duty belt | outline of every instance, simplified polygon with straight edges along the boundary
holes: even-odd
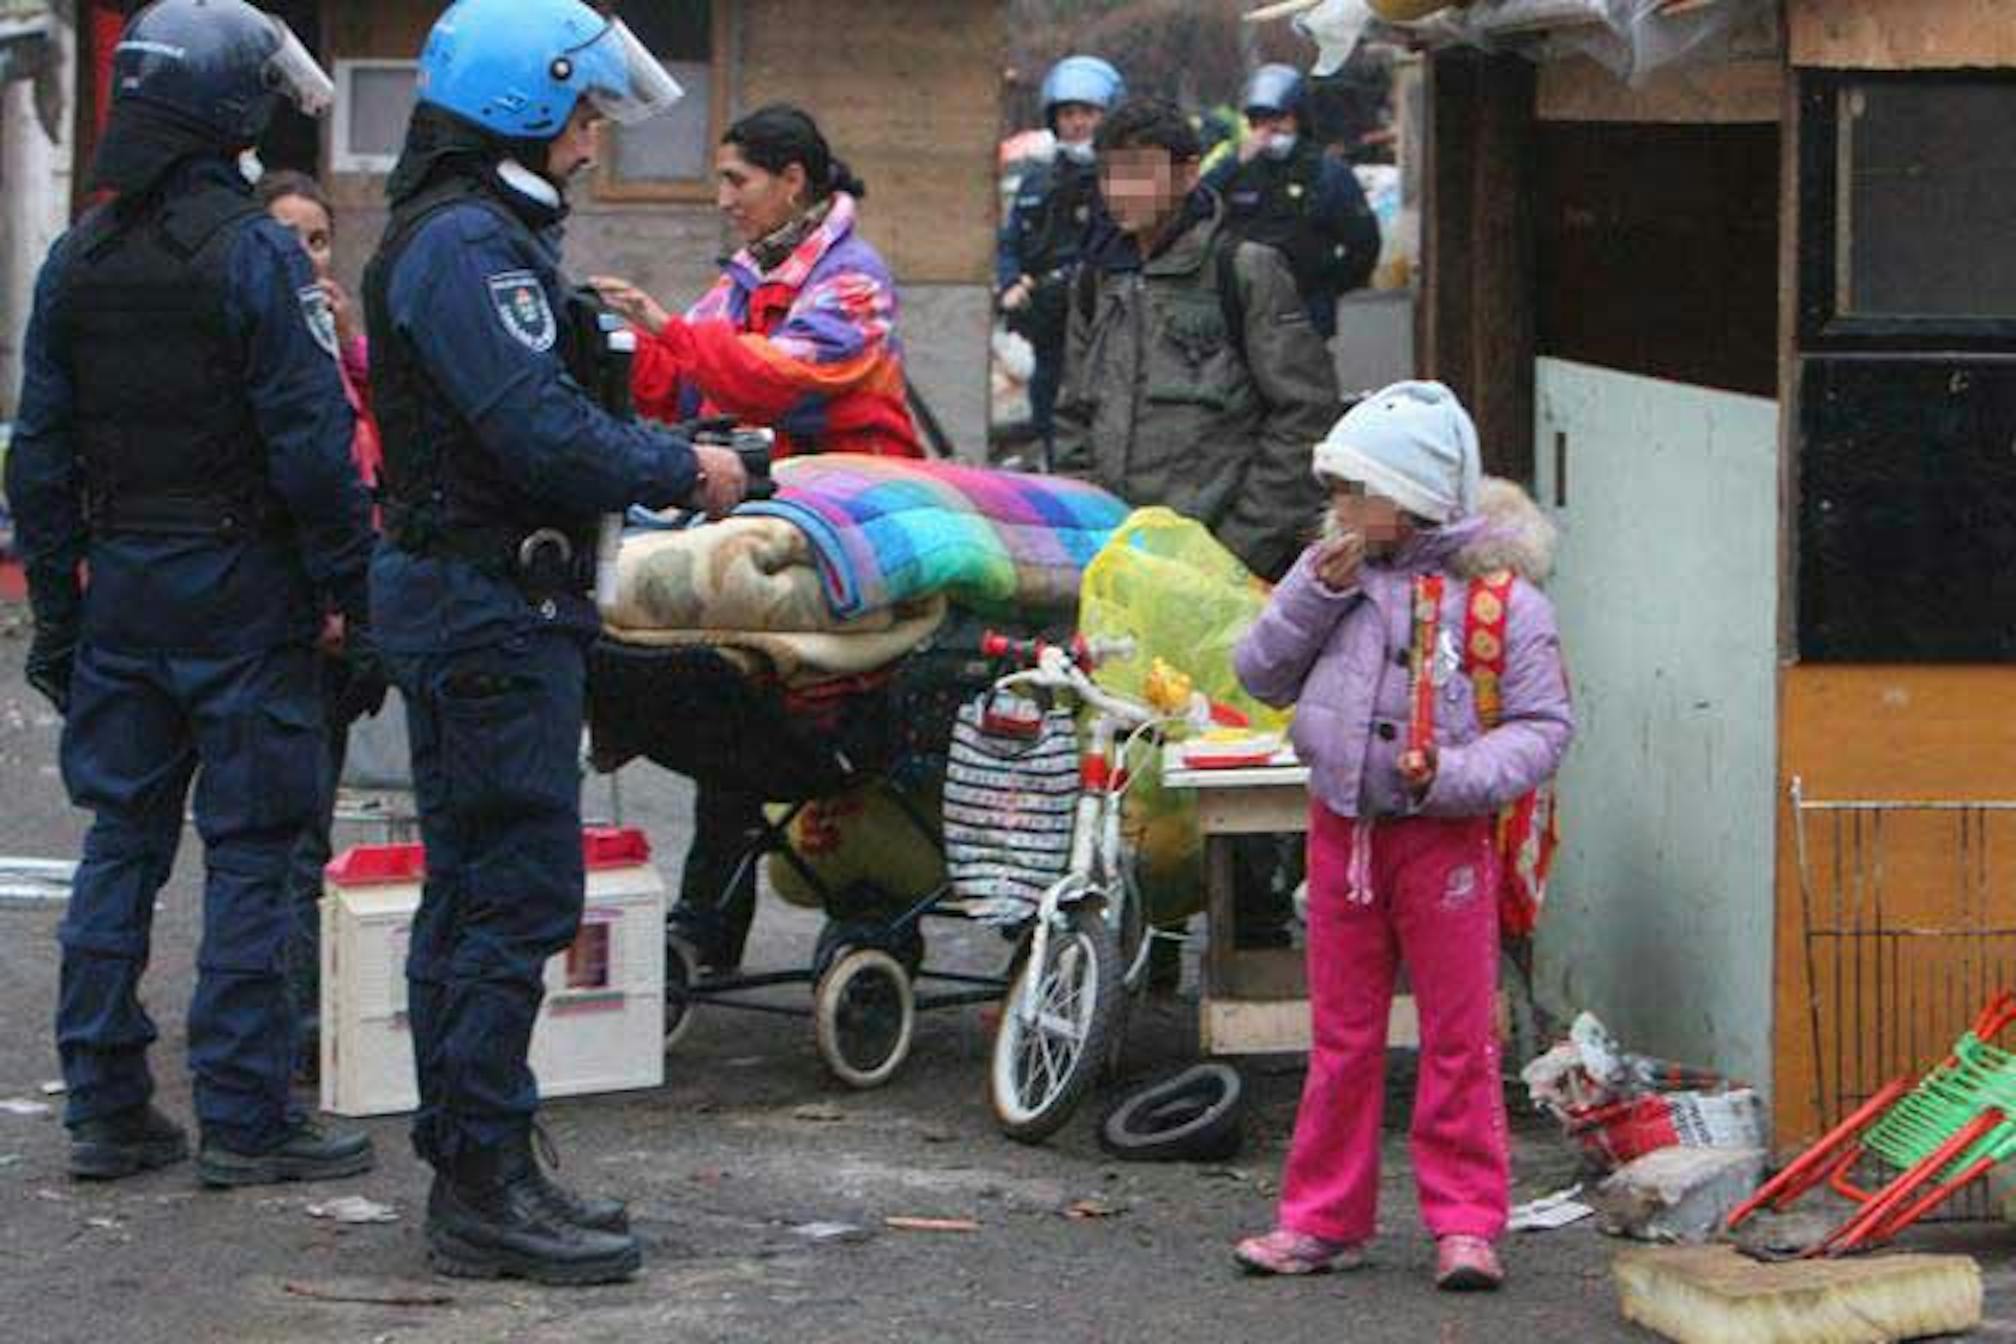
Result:
[[[533,599],[591,592],[595,579],[594,546],[558,527],[542,526],[522,533],[514,529],[476,529],[412,526],[409,518],[396,521],[399,512],[387,507],[387,534],[397,547],[417,556],[456,559],[488,574],[510,580]]]
[[[152,496],[115,496],[100,493],[86,500],[86,515],[93,535],[207,536],[228,539],[283,533],[288,524],[288,516],[279,501],[254,495],[232,497],[164,495]]]

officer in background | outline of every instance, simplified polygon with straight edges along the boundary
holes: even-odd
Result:
[[[1032,167],[1023,179],[997,240],[997,294],[1010,329],[1031,342],[1035,367],[1028,387],[1033,428],[1048,450],[1054,434],[1054,409],[1062,377],[1071,278],[1090,230],[1103,218],[1093,144],[1101,119],[1124,95],[1124,82],[1114,66],[1098,57],[1075,55],[1060,60],[1047,74],[1041,90],[1044,118],[1058,145],[1050,162]]]
[[[621,1203],[577,1196],[543,1171],[531,1145],[538,1090],[527,1060],[548,959],[574,940],[585,900],[579,798],[586,651],[599,626],[591,600],[597,516],[639,503],[656,509],[692,501],[716,517],[740,501],[746,479],[738,456],[604,411],[583,388],[603,385],[606,371],[567,362],[594,325],[559,270],[566,181],[590,162],[601,120],[637,121],[670,107],[680,89],[624,25],[575,0],[460,0],[436,21],[420,59],[419,101],[388,189],[392,219],[364,278],[373,394],[383,442],[385,536],[371,570],[374,613],[386,659],[407,700],[415,786],[427,857],[427,881],[412,933],[406,974],[420,1103],[413,1128],[416,1151],[435,1168],[425,1228],[432,1262],[443,1273],[577,1285],[629,1276],[641,1258]]]
[[[1349,164],[1328,154],[1308,131],[1308,100],[1304,77],[1290,65],[1268,64],[1255,71],[1246,84],[1241,103],[1250,130],[1237,155],[1214,167],[1205,180],[1226,199],[1228,226],[1245,239],[1272,245],[1286,256],[1318,333],[1326,340],[1334,335],[1338,296],[1366,284],[1377,262],[1380,246],[1379,225]]]
[[[57,1026],[74,1176],[107,1180],[185,1158],[184,1130],[154,1107],[146,1054],[157,1033],[138,996],[156,895],[172,868],[193,775],[195,823],[205,845],[204,930],[187,1030],[204,1183],[237,1185],[349,1175],[373,1165],[367,1135],[323,1133],[289,1104],[294,1028],[283,967],[290,849],[316,808],[323,728],[314,647],[327,593],[361,643],[370,537],[366,498],[348,453],[354,420],[339,377],[325,299],[301,246],[252,196],[250,149],[283,95],[311,113],[326,110],[333,87],[284,24],[239,0],[161,0],[132,19],[114,53],[112,115],[93,169],[95,186],[115,194],[57,241],[38,279],[7,484],[27,565],[35,627],[26,676],[65,716],[60,759],[71,800],[94,815],[64,921]]]

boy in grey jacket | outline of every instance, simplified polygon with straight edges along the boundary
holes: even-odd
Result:
[[[1201,146],[1185,117],[1166,101],[1136,99],[1107,117],[1097,138],[1101,184],[1114,229],[1093,241],[1073,292],[1054,456],[1057,471],[1091,479],[1136,506],[1162,504],[1202,522],[1254,572],[1271,581],[1285,573],[1317,519],[1307,486],[1312,449],[1337,415],[1338,393],[1328,352],[1314,329],[1285,258],[1270,246],[1237,240],[1223,229],[1223,202],[1199,181]]]

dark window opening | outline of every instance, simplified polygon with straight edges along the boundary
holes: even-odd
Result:
[[[1693,125],[1543,122],[1536,127],[1536,340],[1538,353],[1673,381],[1772,397],[1778,395],[1779,131],[1774,124]]]

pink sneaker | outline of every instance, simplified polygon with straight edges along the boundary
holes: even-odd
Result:
[[[1492,1243],[1481,1238],[1464,1235],[1449,1235],[1437,1239],[1435,1284],[1438,1289],[1451,1292],[1489,1291],[1500,1288],[1506,1275]]]
[[[1304,1275],[1357,1268],[1365,1261],[1362,1247],[1358,1244],[1330,1240],[1285,1228],[1279,1228],[1268,1234],[1246,1238],[1235,1246],[1235,1260],[1250,1273],[1262,1275]]]

